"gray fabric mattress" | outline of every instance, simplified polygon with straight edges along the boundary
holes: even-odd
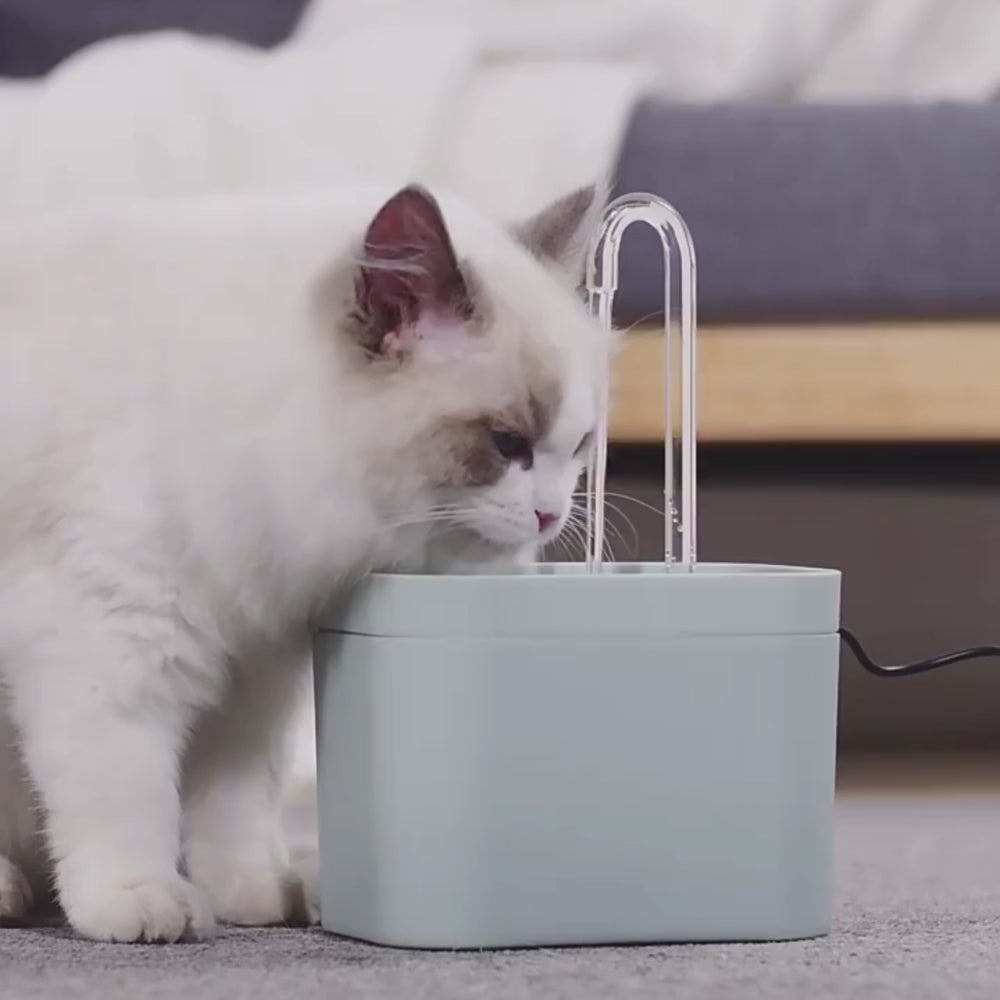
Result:
[[[35,77],[47,72],[76,51],[104,38],[152,30],[177,29],[208,35],[221,35],[250,44],[266,47],[276,44],[290,34],[307,0],[0,0],[0,77]]]
[[[701,318],[708,321],[727,322],[1000,317],[1000,106],[949,104],[899,106],[753,105],[683,106],[647,98],[635,111],[619,158],[617,192],[643,190],[662,195],[675,204],[692,229],[698,255]],[[660,249],[651,233],[630,233],[623,251],[622,283],[617,302],[619,319],[631,323],[662,308]]]

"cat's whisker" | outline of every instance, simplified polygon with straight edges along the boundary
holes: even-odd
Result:
[[[561,532],[555,539],[543,546],[542,550],[543,554],[553,550],[553,555],[557,555],[561,552],[567,559],[572,559],[572,554],[569,548],[567,537],[565,533]]]
[[[610,512],[621,518],[626,524],[632,537],[631,542],[626,538],[623,529],[609,517],[605,519],[606,533],[603,549],[603,558],[607,561],[616,561],[617,557],[612,544],[616,540],[624,547],[630,558],[636,558],[638,547],[638,533],[630,519],[614,505],[610,505]],[[586,509],[575,504],[571,508],[567,518],[565,530],[573,532],[585,553],[587,548]]]
[[[572,506],[567,518],[565,530],[579,551],[581,558],[585,558],[588,546],[586,519],[586,510]]]
[[[627,549],[631,548],[626,540],[622,531],[619,527],[609,520],[606,525],[608,534],[606,540],[606,544],[610,547],[615,540]]]
[[[567,521],[567,527],[575,538],[579,538],[581,543],[585,541],[586,533],[586,525],[583,519],[578,518]]]
[[[661,310],[653,310],[635,320],[634,322],[616,331],[621,335],[627,335],[631,333],[637,328],[653,320],[661,318]]]
[[[582,558],[584,554],[584,539],[578,532],[570,532],[560,538],[562,542],[567,558],[572,561],[576,561]]]
[[[633,541],[627,540],[623,531],[610,517],[606,517],[605,523],[608,533],[619,541],[634,558],[638,548],[638,533],[634,525],[628,517],[615,504],[606,504],[609,511],[624,521],[628,528]],[[573,523],[579,525],[585,532],[586,522],[586,512],[585,507],[574,504],[571,508],[567,523]]]
[[[418,513],[389,522],[386,527],[390,529],[415,525],[428,524],[434,522],[453,521],[459,517],[475,513],[475,508],[458,506],[440,505]]]
[[[565,554],[568,558],[572,559],[573,555],[572,545],[579,544],[579,537],[575,529],[577,527],[567,520],[562,530],[553,543],[561,545]]]
[[[606,492],[604,497],[629,502],[630,502],[661,517],[664,515],[664,508],[649,503],[629,494],[617,492]],[[578,492],[573,495],[575,500],[576,497],[586,498],[586,492]]]
[[[612,512],[627,525],[632,541],[628,542],[619,534],[620,541],[635,554],[639,551],[639,537],[638,530],[632,520],[626,513],[614,500],[632,503],[655,514],[659,517],[664,517],[664,510],[628,494],[616,492],[609,492],[605,494],[606,510]],[[586,491],[579,491],[573,494],[574,501],[586,501]],[[606,522],[610,531],[611,518],[606,517]]]
[[[580,548],[578,539],[566,537],[563,541],[564,550],[567,561],[576,562],[583,560],[583,553]]]
[[[639,546],[639,537],[637,529],[629,517],[615,504],[608,501],[606,505],[609,511],[618,517],[627,527],[631,536],[631,543],[627,541],[621,528],[609,517],[606,522],[609,530],[615,532],[619,540],[634,556]]]

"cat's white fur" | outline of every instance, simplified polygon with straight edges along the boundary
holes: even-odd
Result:
[[[485,542],[475,558],[535,549],[537,508],[565,511],[582,462],[573,449],[595,421],[593,386],[609,350],[555,264],[529,255],[507,231],[451,199],[441,201],[459,259],[470,262],[489,314],[485,336],[430,323],[410,364],[393,373],[366,372],[342,341],[336,283],[385,192],[353,192],[324,200],[184,202],[59,218],[0,233],[0,916],[17,916],[52,881],[72,927],[87,937],[114,940],[173,940],[207,935],[217,920],[254,924],[309,917],[308,894],[288,859],[279,810],[289,719],[306,679],[308,621],[325,600],[371,567],[425,564],[442,525],[427,513],[444,501],[454,504],[466,535]],[[505,402],[527,351],[555,363],[562,403],[530,470],[514,465],[495,486],[457,500],[430,487],[412,440],[417,429],[445,414]],[[323,282],[332,283],[334,305],[324,304]]]

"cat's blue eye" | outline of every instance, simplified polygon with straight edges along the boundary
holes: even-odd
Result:
[[[491,433],[494,444],[498,452],[505,458],[512,461],[525,461],[530,463],[532,456],[532,447],[530,441],[524,436],[510,431],[496,430]]]

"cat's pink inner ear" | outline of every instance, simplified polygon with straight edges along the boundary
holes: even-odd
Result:
[[[359,308],[370,324],[396,352],[409,338],[399,336],[401,330],[415,326],[423,316],[466,317],[471,308],[468,291],[439,206],[431,194],[419,186],[411,185],[399,191],[383,205],[370,224],[364,238],[364,257],[359,271],[356,289]]]

